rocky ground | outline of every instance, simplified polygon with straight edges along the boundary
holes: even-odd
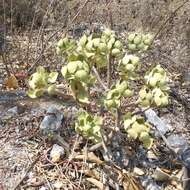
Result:
[[[188,157],[190,156],[188,146],[190,138],[189,131],[189,111],[190,107],[189,84],[190,79],[189,68],[189,21],[190,17],[189,12],[190,6],[189,2],[177,12],[172,13],[183,1],[159,1],[159,2],[143,0],[144,1],[115,1],[109,6],[113,12],[113,28],[125,39],[127,32],[141,29],[145,31],[157,32],[169,15],[169,19],[155,40],[154,48],[142,56],[143,64],[150,65],[155,62],[160,64],[169,71],[171,82],[170,105],[160,110],[154,110],[162,125],[166,141],[157,134],[154,145],[149,151],[129,141],[124,136],[114,139],[112,144],[107,147],[111,153],[113,162],[107,161],[103,149],[95,147],[73,131],[73,124],[79,108],[75,101],[46,97],[35,100],[31,100],[26,96],[27,82],[26,78],[30,75],[30,69],[37,59],[37,65],[42,64],[49,68],[59,70],[63,64],[63,60],[55,55],[54,49],[56,40],[62,35],[59,31],[54,38],[47,42],[48,37],[56,30],[51,28],[43,31],[37,40],[39,30],[34,30],[28,49],[29,32],[17,32],[13,35],[7,35],[8,46],[7,57],[9,70],[14,72],[18,82],[18,86],[16,90],[11,91],[7,82],[7,74],[4,62],[0,60],[0,181],[0,190],[25,189],[32,190],[38,189],[42,190],[51,189],[110,189],[139,190],[184,189],[183,184],[188,189],[188,176],[183,177],[189,166]],[[80,16],[68,31],[76,37],[87,31],[98,28],[103,24],[111,24],[106,17],[107,13],[105,3],[96,3],[92,2],[85,7]],[[57,124],[59,128],[59,135],[50,140],[40,132],[42,127],[47,125],[47,121]],[[75,10],[83,3],[72,2],[69,8]],[[46,50],[42,53],[43,45],[43,40],[48,43]],[[56,119],[51,117],[52,112],[57,115]],[[71,11],[70,18],[75,14]],[[43,56],[38,60],[39,54]]]

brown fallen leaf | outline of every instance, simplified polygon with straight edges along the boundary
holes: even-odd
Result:
[[[134,177],[130,176],[128,176],[128,177],[123,179],[123,186],[124,190],[143,190],[141,185],[140,184]]]
[[[19,87],[17,78],[13,75],[10,75],[8,79],[5,80],[5,86],[10,89],[17,89]]]
[[[80,155],[77,155],[73,158],[75,159],[82,160],[86,159],[88,161],[95,163],[99,165],[105,163],[97,157],[93,152],[90,152],[85,155],[84,154]]]
[[[131,175],[133,174],[128,173],[126,170],[122,169],[118,166],[114,164],[112,167],[119,175],[120,181],[122,181],[123,186],[124,190],[143,190],[143,189],[139,181],[137,180],[136,179],[136,178]]]
[[[100,173],[94,169],[88,169],[84,170],[79,171],[89,177],[94,178],[98,180],[100,179]]]
[[[86,180],[90,182],[100,189],[100,190],[104,190],[105,188],[103,183],[93,178],[86,178]]]

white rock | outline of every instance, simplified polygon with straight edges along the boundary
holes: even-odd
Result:
[[[65,151],[63,147],[56,144],[54,144],[50,153],[50,157],[53,163],[54,161],[55,163],[60,161],[63,156],[65,155]]]
[[[63,188],[63,183],[60,181],[56,181],[53,185],[55,189],[59,189]]]
[[[136,176],[137,175],[141,176],[145,174],[143,170],[137,167],[136,166],[133,170],[133,172]]]

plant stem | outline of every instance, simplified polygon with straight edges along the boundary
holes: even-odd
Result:
[[[95,74],[98,81],[102,87],[103,89],[107,91],[108,89],[104,83],[101,79],[99,74],[95,67],[93,65],[92,69],[94,73]]]
[[[74,99],[72,95],[65,94],[65,93],[60,90],[56,89],[55,91],[55,95],[57,95],[62,98],[66,100],[72,100],[73,102]]]
[[[109,89],[110,88],[111,80],[111,66],[112,60],[111,53],[109,53],[108,58],[107,72],[107,88]]]
[[[116,113],[115,126],[115,132],[119,131],[120,115],[120,112],[118,108],[116,109]]]

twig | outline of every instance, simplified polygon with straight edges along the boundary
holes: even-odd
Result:
[[[1,54],[1,55],[3,62],[4,66],[5,64],[5,69],[7,73],[8,76],[12,75],[11,74],[9,70],[8,66],[4,53]]]
[[[189,0],[187,0],[184,2],[171,13],[171,14],[164,22],[159,28],[152,41],[150,45],[149,44],[149,48],[150,48],[155,40],[161,32],[165,26],[169,21],[170,19],[174,17],[174,16],[181,8],[185,6],[185,4],[189,2]]]
[[[91,153],[92,152],[102,147],[102,142],[101,142],[99,143],[98,143],[94,145],[93,145],[88,149]]]
[[[111,53],[109,53],[108,58],[107,71],[107,88],[110,88],[111,82],[111,72],[112,58]]]
[[[101,85],[103,88],[103,89],[107,91],[108,89],[104,83],[101,79],[99,74],[95,67],[93,65],[92,69],[94,73],[95,74],[98,81]]]
[[[32,38],[33,32],[32,32],[34,25],[36,17],[37,10],[36,10],[38,6],[36,6],[34,14],[32,21],[31,28],[30,26],[30,31],[28,37],[28,41],[26,55],[25,57],[27,66],[29,66],[29,60],[30,46]]]
[[[117,107],[116,112],[115,125],[115,131],[118,131],[119,130],[120,116],[120,111]]]
[[[14,190],[18,189],[18,187],[22,184],[25,179],[27,175],[35,165],[38,161],[41,155],[40,156],[39,151],[36,158],[34,161],[33,161],[26,171],[24,175],[18,183],[13,189]]]
[[[107,73],[107,87],[110,88],[111,82],[111,68],[113,60],[113,56],[112,58],[111,53],[110,51],[108,57]],[[106,0],[106,4],[107,4],[106,6],[109,20],[110,28],[113,28],[113,22],[111,9],[110,5],[111,5],[112,0],[108,1],[109,0]]]
[[[63,25],[60,29],[56,30],[52,35],[51,34],[44,44],[46,44],[42,50],[40,54],[36,60],[30,68],[28,69],[28,73],[31,74],[31,71],[32,73],[35,67],[42,57],[44,52],[46,48],[48,43],[54,36],[65,28],[65,25]],[[73,23],[77,18],[80,14],[81,12],[90,0],[85,0],[84,4],[79,8],[79,10],[68,25],[66,27],[64,35],[65,35],[66,31],[67,33],[69,29]]]

